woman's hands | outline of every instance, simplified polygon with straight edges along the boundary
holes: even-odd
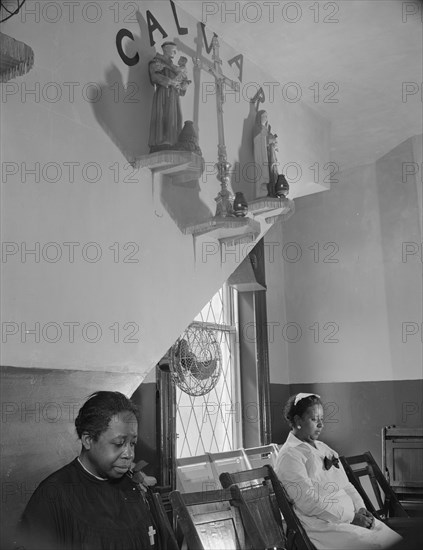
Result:
[[[355,514],[354,518],[351,524],[363,527],[369,529],[373,528],[374,522],[374,517],[368,510],[364,508],[360,508]]]

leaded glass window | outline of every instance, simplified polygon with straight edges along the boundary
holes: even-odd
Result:
[[[195,323],[214,330],[221,349],[222,357],[222,373],[216,386],[206,395],[193,397],[176,388],[176,430],[177,434],[176,453],[177,458],[200,455],[206,452],[220,452],[235,449],[241,447],[241,408],[240,404],[238,348],[236,298],[236,291],[225,284],[202,310],[195,319]]]

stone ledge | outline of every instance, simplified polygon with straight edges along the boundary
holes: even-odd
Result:
[[[225,230],[239,229],[251,225],[252,219],[248,217],[229,217],[221,218],[215,217],[204,221],[184,227],[183,232],[184,234],[199,235],[222,229]]]
[[[203,222],[184,227],[181,231],[185,234],[190,234],[195,238],[204,237],[206,236],[218,241],[222,245],[231,246],[235,244],[240,244],[253,242],[259,235],[261,231],[260,223],[249,217],[228,217],[224,218],[212,218]]]
[[[248,202],[249,211],[255,216],[261,215],[265,213],[271,212],[275,212],[279,210],[283,210],[288,211],[293,203],[292,201],[283,196],[281,198],[273,197],[260,197]]]
[[[198,154],[187,151],[165,150],[137,157],[128,161],[135,169],[148,168],[155,174],[162,174],[164,182],[176,185],[185,186],[187,185],[192,186],[197,185],[198,181],[204,169],[204,159]]]
[[[267,224],[273,224],[279,221],[285,221],[293,215],[295,211],[295,205],[294,201],[283,197],[279,198],[267,197],[262,197],[249,202],[249,212],[255,219],[260,220],[264,219]]]

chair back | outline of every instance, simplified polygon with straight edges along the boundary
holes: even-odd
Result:
[[[404,508],[410,511],[410,515],[422,515],[423,505],[423,428],[398,428],[394,426],[387,426],[382,429],[382,470],[394,492],[395,492]]]
[[[154,492],[150,491],[151,499],[151,504],[153,507],[155,512],[155,516],[159,524],[160,533],[163,543],[162,545],[168,550],[179,550],[179,547],[176,536],[170,521],[167,513],[165,507],[162,497],[158,492]]]
[[[224,472],[236,472],[252,468],[244,449],[235,450],[213,453],[207,453],[208,456],[217,482],[218,482],[220,474]]]
[[[390,517],[408,517],[407,513],[401,504],[398,498],[379,468],[369,450],[365,453],[348,457],[342,456],[340,458],[341,462],[350,481],[358,491],[364,502],[366,507],[374,516],[383,521]]]
[[[249,525],[254,525],[261,533],[265,530],[273,536],[277,544],[267,544],[271,547],[279,545],[280,528],[284,526],[284,541],[282,546],[290,550],[315,550],[292,506],[288,497],[273,469],[269,464],[250,470],[232,473],[224,473],[219,477],[223,487],[232,486],[232,492],[235,484],[239,489],[240,496],[244,496],[244,510],[248,509],[251,517]],[[272,530],[263,519],[262,510],[265,505],[270,511],[266,516],[272,518]],[[260,506],[255,503],[255,498],[261,499]],[[262,488],[268,488],[265,493]],[[267,543],[272,542],[265,538]],[[264,500],[268,500],[264,506]]]
[[[170,495],[170,499],[177,522],[184,536],[189,550],[244,550],[248,548],[256,550],[265,550],[257,536],[248,543],[240,514],[239,509],[232,505],[232,496],[230,490],[213,490],[196,493],[182,493],[174,490]]]
[[[182,492],[187,493],[206,491],[214,489],[216,490],[220,488],[220,484],[214,468],[212,467],[209,454],[191,457],[181,458],[176,460],[176,489]]]
[[[257,468],[262,466],[266,464],[270,464],[273,468],[275,465],[276,457],[278,453],[278,448],[276,444],[267,445],[245,449],[245,453],[250,463],[252,468]]]
[[[239,508],[241,513],[241,517],[250,540],[255,534],[259,534],[264,548],[280,549],[285,548],[286,540],[283,528],[281,514],[275,501],[273,492],[268,485],[259,485],[241,488],[238,484],[234,484],[230,486],[233,501]]]

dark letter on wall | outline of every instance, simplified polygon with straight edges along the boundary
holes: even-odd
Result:
[[[128,37],[132,40],[134,40],[133,34],[129,30],[125,29],[121,29],[116,36],[116,44],[118,52],[120,56],[124,63],[130,66],[136,65],[139,61],[139,54],[137,53],[131,58],[126,55],[123,50],[122,45],[122,41],[124,37]]]
[[[148,9],[146,13],[147,17],[147,19],[150,41],[150,45],[153,46],[155,45],[155,40],[154,42],[153,34],[155,30],[159,30],[161,32],[162,36],[163,39],[167,37],[168,35],[160,24],[157,20],[151,13]]]
[[[242,83],[243,69],[243,55],[241,54],[239,54],[228,61],[229,65],[231,66],[235,63],[239,70],[239,74],[238,78]]]
[[[259,111],[260,103],[264,103],[266,99],[264,91],[262,87],[260,87],[260,88],[255,95],[250,101],[252,103],[257,104],[256,107],[257,111],[258,109]]]
[[[179,35],[184,35],[188,34],[188,29],[184,27],[180,27],[180,26],[176,10],[176,8],[175,4],[173,0],[170,0],[171,6],[178,32]]]
[[[212,42],[211,40],[209,46],[207,43],[207,39],[205,31],[205,25],[204,23],[200,23],[202,29],[203,39],[207,54],[208,54],[211,52],[212,48]],[[213,36],[217,36],[217,34],[213,32]]]

